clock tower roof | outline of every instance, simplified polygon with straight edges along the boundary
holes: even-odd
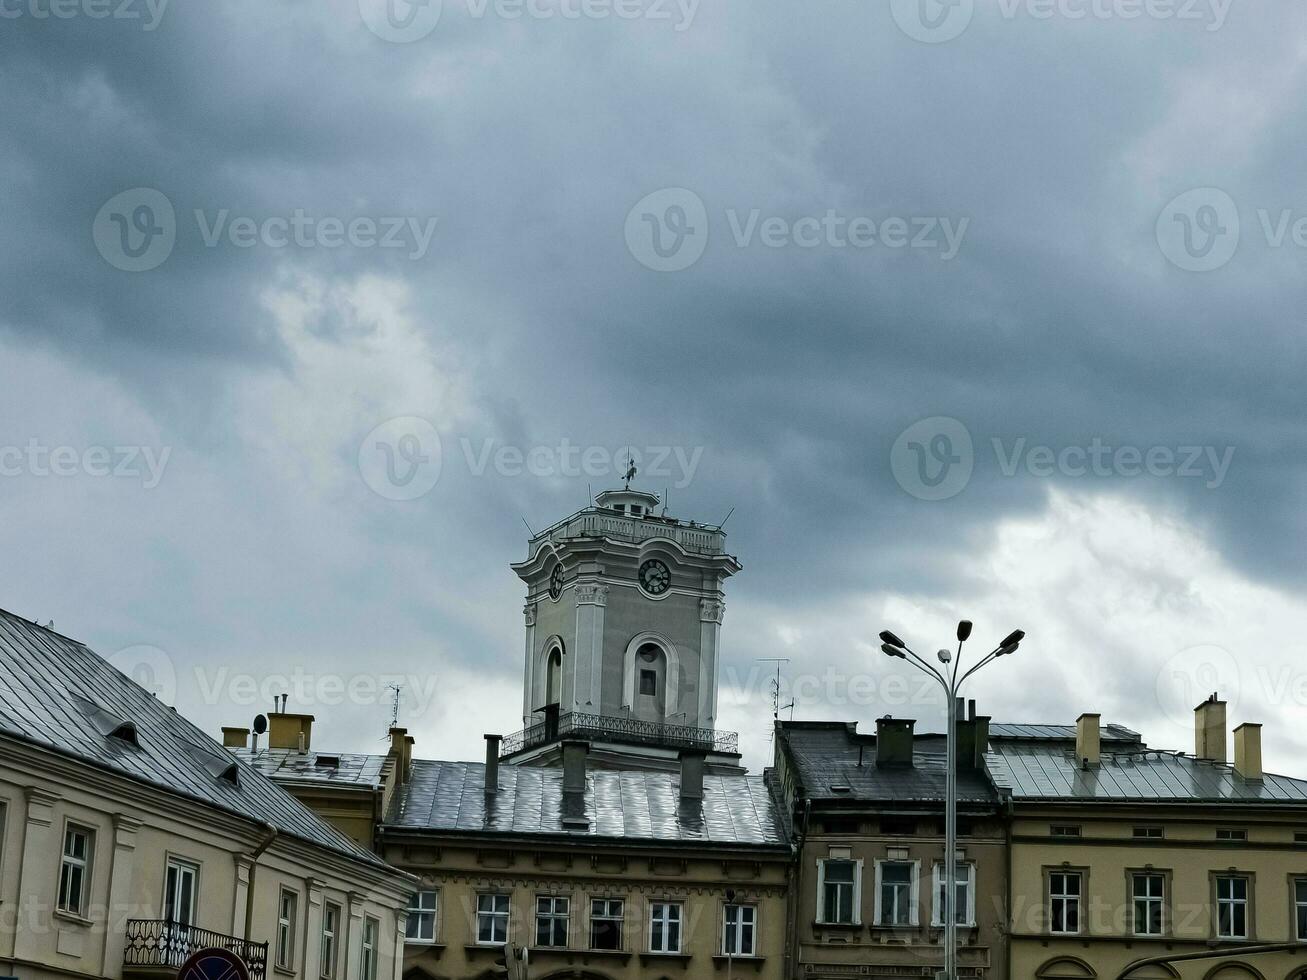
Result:
[[[620,513],[636,514],[649,513],[661,502],[659,496],[655,493],[625,488],[624,489],[606,490],[599,493],[595,499],[596,506]]]

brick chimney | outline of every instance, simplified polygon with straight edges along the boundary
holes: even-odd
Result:
[[[704,780],[705,762],[707,753],[703,750],[695,749],[686,749],[679,752],[679,757],[681,769],[680,788],[680,799],[685,800],[702,800],[704,793]]]
[[[249,743],[250,729],[243,727],[233,727],[223,726],[222,731],[222,743],[224,747],[229,748],[243,749],[248,748]]]
[[[569,739],[562,742],[563,777],[563,793],[584,795],[586,787],[586,762],[590,744],[586,741]]]
[[[1218,699],[1218,695],[1214,692],[1207,700],[1195,708],[1195,754],[1197,758],[1223,763],[1227,762],[1226,728],[1226,702]]]
[[[1076,759],[1078,765],[1098,766],[1101,761],[1101,732],[1100,725],[1101,715],[1097,713],[1083,713],[1076,721]]]
[[[911,767],[913,763],[914,731],[915,720],[907,719],[895,719],[888,717],[877,719],[876,746],[876,763],[878,767]]]
[[[391,739],[391,746],[388,756],[394,760],[396,785],[405,785],[409,779],[409,754],[411,750],[406,728],[400,727],[392,727],[389,731]]]
[[[495,734],[485,734],[486,749],[485,764],[484,789],[485,794],[489,796],[497,794],[498,788],[499,754],[502,736]]]
[[[1260,782],[1263,778],[1261,733],[1262,725],[1255,723],[1243,723],[1234,730],[1234,770],[1237,775],[1247,781]]]
[[[281,712],[269,714],[269,749],[284,749],[305,752],[310,750],[312,725],[315,719],[313,715]]]

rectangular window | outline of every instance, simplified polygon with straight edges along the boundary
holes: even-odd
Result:
[[[1218,939],[1247,939],[1248,933],[1249,878],[1239,876],[1221,876],[1216,879],[1217,903],[1217,925]]]
[[[66,828],[61,863],[58,902],[58,910],[82,917],[85,912],[88,898],[91,868],[90,864],[94,834],[90,830],[69,824]]]
[[[641,695],[656,696],[657,692],[657,675],[656,671],[648,669],[641,669],[639,675],[639,692]]]
[[[955,892],[955,920],[957,924],[967,926],[974,925],[974,905],[975,865],[959,862],[955,868],[956,879]],[[934,867],[934,879],[936,883],[933,902],[932,921],[935,926],[943,925],[945,921],[944,901],[947,883],[943,863],[937,863]]]
[[[1216,830],[1216,838],[1219,841],[1234,842],[1246,842],[1248,838],[1246,829],[1220,828]]]
[[[406,928],[406,941],[413,943],[435,943],[436,934],[437,893],[432,890],[414,892],[407,909]]]
[[[1049,876],[1050,912],[1050,932],[1056,934],[1073,935],[1080,933],[1080,914],[1082,887],[1082,876],[1080,872],[1052,872]]]
[[[1052,825],[1050,828],[1050,836],[1060,838],[1080,838],[1082,835],[1082,828],[1078,825]]]
[[[338,940],[341,918],[341,907],[328,903],[324,907],[320,954],[320,975],[323,980],[334,980],[337,973],[337,960]]]
[[[377,980],[378,965],[379,922],[376,918],[365,917],[363,927],[360,955],[360,980]]]
[[[477,943],[488,945],[501,945],[507,942],[509,918],[509,896],[505,894],[482,894],[477,896]]]
[[[886,861],[877,863],[878,890],[877,897],[877,926],[907,926],[915,923],[915,909],[913,900],[914,882],[914,864],[910,862]]]
[[[1136,873],[1131,876],[1132,886],[1133,918],[1133,927],[1135,935],[1158,936],[1163,934],[1164,922],[1165,876],[1154,873]]]
[[[650,931],[649,950],[655,953],[679,953],[681,948],[681,932],[682,906],[677,903],[652,903],[650,907]]]
[[[723,925],[723,942],[722,951],[725,956],[754,956],[756,947],[755,940],[757,911],[756,906],[728,904],[724,906]]]
[[[857,861],[839,859],[821,861],[821,883],[819,916],[821,922],[833,924],[856,924]]]
[[[1295,879],[1294,884],[1294,897],[1296,928],[1296,940],[1301,941],[1307,941],[1307,879]]]
[[[1137,839],[1162,839],[1164,836],[1164,829],[1159,826],[1142,826],[1133,828],[1133,837]]]
[[[620,899],[593,899],[591,903],[590,938],[590,948],[598,950],[621,950],[624,913],[624,902]]]
[[[195,923],[196,911],[198,868],[194,865],[174,859],[168,859],[166,873],[164,908],[164,920],[172,924],[181,927],[189,927]]]
[[[297,896],[293,892],[284,889],[280,892],[278,904],[278,916],[275,949],[275,963],[278,968],[289,971],[294,969],[294,943],[296,919]]]
[[[879,826],[882,834],[888,836],[914,836],[917,831],[917,825],[915,820],[904,818],[887,818],[881,820]]]
[[[536,947],[566,947],[568,943],[568,928],[570,908],[570,901],[568,897],[548,896],[541,896],[537,898],[536,923]]]

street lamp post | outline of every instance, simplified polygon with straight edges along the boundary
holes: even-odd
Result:
[[[972,622],[963,620],[957,626],[957,654],[946,648],[938,650],[937,657],[943,669],[937,669],[913,651],[891,631],[880,632],[881,649],[887,656],[905,660],[932,677],[940,684],[946,699],[946,770],[944,894],[945,955],[944,974],[945,980],[957,980],[956,850],[957,770],[956,728],[958,692],[969,677],[994,660],[1016,651],[1026,634],[1020,630],[1013,631],[992,651],[959,677],[963,645],[971,634]]]

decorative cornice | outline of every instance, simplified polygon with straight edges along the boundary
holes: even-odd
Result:
[[[528,602],[524,605],[523,612],[525,620],[525,624],[528,628],[536,626],[537,610],[537,604]]]
[[[700,601],[700,614],[701,622],[719,624],[723,622],[725,607],[725,601],[705,598]]]

